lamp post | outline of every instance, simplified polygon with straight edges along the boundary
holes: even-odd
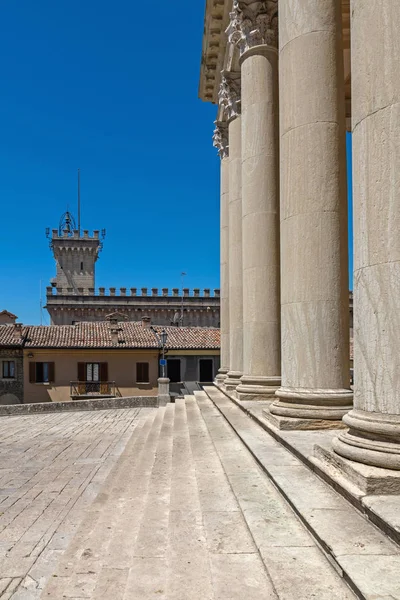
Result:
[[[166,377],[166,373],[165,354],[165,348],[167,341],[168,335],[165,329],[163,329],[160,335],[161,346],[162,350],[162,377]]]
[[[158,378],[158,402],[159,406],[164,406],[170,401],[169,390],[169,380],[167,377],[166,368],[165,353],[165,349],[168,337],[167,331],[164,328],[159,335],[153,326],[151,328],[161,348],[162,355],[161,366],[161,377]]]
[[[157,340],[159,345],[161,348],[162,355],[161,370],[161,377],[166,377],[166,373],[165,352],[165,348],[167,343],[168,335],[167,330],[163,329],[160,335],[152,325],[150,329],[153,331],[153,332]]]

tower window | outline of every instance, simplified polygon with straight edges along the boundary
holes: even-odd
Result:
[[[81,262],[80,270],[83,271],[83,262]]]

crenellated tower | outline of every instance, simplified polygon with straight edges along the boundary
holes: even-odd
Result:
[[[95,290],[95,265],[102,247],[102,240],[106,234],[104,229],[101,233],[101,239],[99,230],[94,230],[92,237],[87,230],[83,230],[83,234],[76,228],[75,219],[68,211],[62,215],[58,229],[53,229],[50,240],[50,244],[56,263],[56,277],[51,280],[51,284],[59,291],[64,290],[64,293],[78,294],[81,288]],[[51,234],[47,229],[48,238]]]

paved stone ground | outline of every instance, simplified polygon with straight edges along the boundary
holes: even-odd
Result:
[[[33,600],[39,597],[45,584],[79,527],[93,501],[103,487],[109,473],[118,460],[137,425],[141,424],[156,409],[133,409],[5,417],[0,419],[0,596],[2,600]]]

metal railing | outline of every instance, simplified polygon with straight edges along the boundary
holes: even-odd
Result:
[[[90,382],[78,381],[70,381],[70,397],[89,396],[108,396],[115,397],[116,393],[116,385],[115,381]]]

